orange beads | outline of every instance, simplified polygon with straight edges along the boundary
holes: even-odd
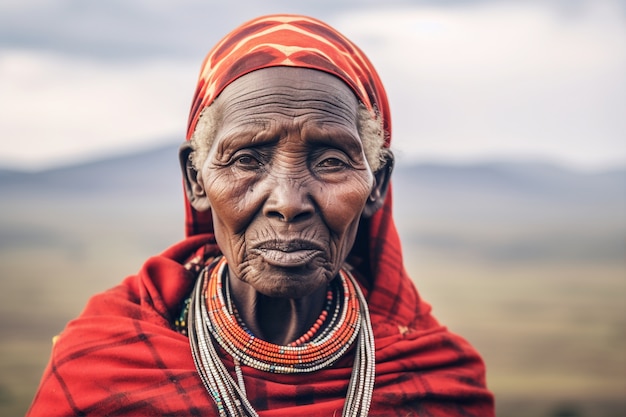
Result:
[[[286,346],[278,345],[257,338],[247,328],[238,315],[236,308],[230,299],[228,284],[224,285],[224,275],[226,271],[226,261],[223,257],[212,271],[206,287],[206,301],[212,335],[222,348],[245,365],[270,372],[284,373],[303,372],[311,372],[335,362],[350,348],[359,332],[360,324],[360,306],[353,283],[340,271],[339,277],[329,285],[326,306],[310,329],[298,339]]]

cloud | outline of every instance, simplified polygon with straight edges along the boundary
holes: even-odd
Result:
[[[1,152],[3,162],[13,165],[36,167],[47,166],[102,152],[107,153],[149,145],[166,138],[184,139],[187,113],[189,108],[199,66],[197,62],[162,60],[149,60],[127,64],[115,62],[105,63],[63,56],[22,51],[1,51],[0,56],[0,88],[3,92],[0,103],[4,117],[0,121],[0,130],[3,138]]]
[[[540,157],[588,167],[626,163],[626,145],[622,135],[626,128],[626,31],[624,2],[604,1],[447,1],[397,2],[393,5],[322,2],[290,4],[285,1],[227,3],[186,0],[181,4],[163,0],[111,1],[6,1],[0,4],[0,132],[0,162],[40,168],[76,158],[133,148],[184,135],[187,112],[201,61],[210,46],[234,26],[256,15],[279,11],[311,14],[328,21],[355,41],[369,55],[380,72],[390,96],[394,125],[394,141],[400,160],[433,158],[445,160]]]
[[[626,163],[626,145],[622,137],[626,129],[626,76],[626,28],[623,17],[612,3],[598,2],[574,14],[536,4],[485,4],[479,7],[447,9],[431,7],[363,11],[359,13],[339,16],[332,22],[365,49],[378,68],[389,91],[394,118],[396,145],[406,158],[471,159],[503,156],[511,158],[544,157],[584,166]]]
[[[212,11],[223,15],[224,6],[204,2],[190,1],[182,8],[178,2],[168,2],[157,0],[152,2],[111,0],[105,2],[88,0],[62,0],[40,1],[30,0],[18,3],[9,1],[0,6],[0,45],[7,49],[25,49],[52,52],[63,55],[94,59],[127,61],[158,57],[179,58],[193,56],[199,46],[198,39],[209,37],[212,31],[220,28],[225,31],[231,27],[221,28],[222,22],[218,20],[209,25],[200,16],[210,16]],[[220,34],[215,32],[215,42]]]

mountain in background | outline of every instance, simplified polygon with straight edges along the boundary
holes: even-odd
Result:
[[[0,191],[14,192],[24,196],[28,195],[41,194],[54,198],[52,194],[59,193],[66,195],[90,195],[103,193],[112,194],[145,193],[163,190],[170,193],[174,186],[180,185],[180,173],[177,156],[177,146],[169,145],[149,150],[116,156],[34,172],[5,169],[0,169]]]

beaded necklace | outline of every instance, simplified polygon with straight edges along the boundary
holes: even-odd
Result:
[[[328,313],[332,305],[335,298],[331,289],[327,291],[325,306],[323,310],[318,318],[307,332],[293,342],[291,342],[288,346],[292,347],[301,346],[312,338],[324,324],[328,316]],[[253,333],[248,329],[245,323],[240,316],[237,308],[230,296],[230,287],[227,280],[225,278],[225,286],[226,302],[229,312],[233,314],[239,326],[249,335],[253,337]],[[336,309],[333,319],[336,317]]]
[[[220,416],[258,416],[247,399],[241,364],[263,371],[275,373],[303,373],[314,372],[330,366],[348,351],[353,343],[358,339],[354,365],[342,416],[366,416],[369,408],[374,382],[374,340],[366,302],[352,275],[343,269],[329,287],[325,309],[309,331],[297,340],[285,346],[277,345],[259,339],[250,332],[240,318],[231,297],[227,277],[227,264],[225,258],[220,258],[203,269],[192,294],[189,311],[189,339],[195,364],[205,387],[216,403]],[[231,377],[215,348],[214,342],[234,358],[237,383]]]

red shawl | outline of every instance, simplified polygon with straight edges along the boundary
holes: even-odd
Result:
[[[187,239],[148,261],[137,275],[129,277],[120,285],[91,299],[81,316],[69,323],[57,342],[28,416],[129,415],[215,416],[216,408],[196,372],[187,338],[174,330],[173,323],[180,311],[182,301],[189,295],[197,275],[183,265],[196,255],[211,256],[220,253],[213,239],[210,215],[196,212],[187,203]],[[376,379],[370,416],[493,416],[493,397],[485,386],[484,364],[475,350],[463,339],[440,326],[430,313],[430,306],[421,299],[404,269],[399,238],[392,217],[390,192],[384,206],[375,216],[361,224],[350,261],[364,277],[376,344]],[[378,76],[365,57],[356,47],[333,29],[318,21],[300,16],[270,16],[249,22],[228,35],[209,55],[205,62],[192,108],[189,131],[193,131],[200,111],[209,104],[229,82],[254,69],[279,65],[305,66],[336,74],[347,83],[363,103],[384,117],[388,145],[391,132],[387,102]],[[352,369],[352,355],[348,355],[330,368],[304,376],[273,374],[242,367],[249,399],[260,416],[337,416],[341,413]],[[234,369],[230,358],[224,357],[227,368]]]

